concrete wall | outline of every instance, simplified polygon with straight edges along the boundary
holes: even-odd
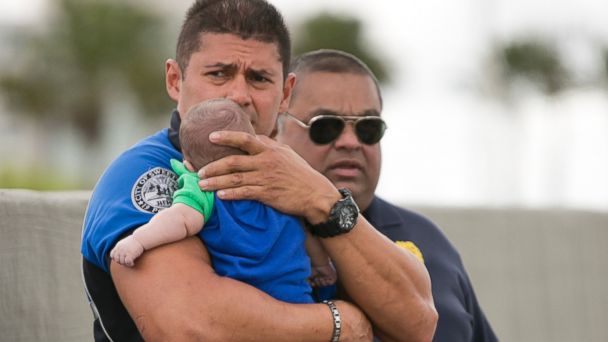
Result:
[[[608,341],[608,247],[608,213],[555,210],[537,210],[476,208],[472,209],[414,207],[440,225],[460,251],[471,277],[481,303],[498,336],[504,341]],[[0,190],[0,331],[2,341],[92,341],[92,315],[87,305],[81,279],[79,249],[82,220],[89,192],[38,192],[23,190]]]
[[[82,221],[89,193],[83,192],[44,193],[20,190],[0,190],[0,341],[92,341],[92,314],[88,306],[81,278],[80,242]]]
[[[608,341],[608,220],[608,213],[555,210],[490,209],[417,208],[418,211],[428,216],[441,227],[460,252],[482,306],[501,341],[535,342],[540,341]]]

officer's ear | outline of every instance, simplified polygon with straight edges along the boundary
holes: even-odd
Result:
[[[293,73],[289,73],[283,85],[283,96],[281,102],[279,106],[279,112],[284,112],[285,110],[286,112],[289,107],[292,95],[293,90],[296,83],[296,75]]]
[[[165,64],[166,77],[165,80],[166,86],[166,90],[170,98],[176,102],[179,102],[181,86],[182,75],[181,74],[181,70],[176,60],[168,59]]]

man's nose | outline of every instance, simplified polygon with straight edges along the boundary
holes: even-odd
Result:
[[[360,148],[361,145],[356,135],[353,123],[346,121],[344,129],[334,143],[335,148],[340,148],[347,149],[351,150]]]
[[[248,107],[252,102],[249,86],[247,82],[246,77],[242,75],[237,75],[229,85],[229,89],[227,91],[226,98],[231,100],[235,102],[243,108]]]

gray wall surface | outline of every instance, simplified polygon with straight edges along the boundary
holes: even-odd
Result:
[[[439,225],[460,252],[480,302],[497,335],[503,341],[528,342],[545,341],[608,341],[608,213],[556,210],[491,209],[426,208],[416,208]]]
[[[92,314],[88,306],[81,278],[80,242],[82,222],[89,192],[73,192],[49,193],[20,190],[0,190],[0,341],[92,341]]]
[[[460,252],[476,290],[480,302],[499,338],[504,341],[608,341],[608,247],[608,213],[556,210],[413,207],[440,226]],[[92,341],[92,315],[86,301],[81,279],[79,250],[82,220],[90,192],[39,192],[23,190],[0,190],[0,329],[2,341]]]

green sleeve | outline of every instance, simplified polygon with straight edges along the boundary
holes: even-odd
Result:
[[[207,222],[214,207],[214,193],[201,190],[198,184],[199,179],[197,174],[194,172],[190,172],[182,163],[172,158],[171,163],[173,170],[179,175],[178,184],[179,189],[173,193],[173,204],[180,203],[190,206],[202,214]]]

